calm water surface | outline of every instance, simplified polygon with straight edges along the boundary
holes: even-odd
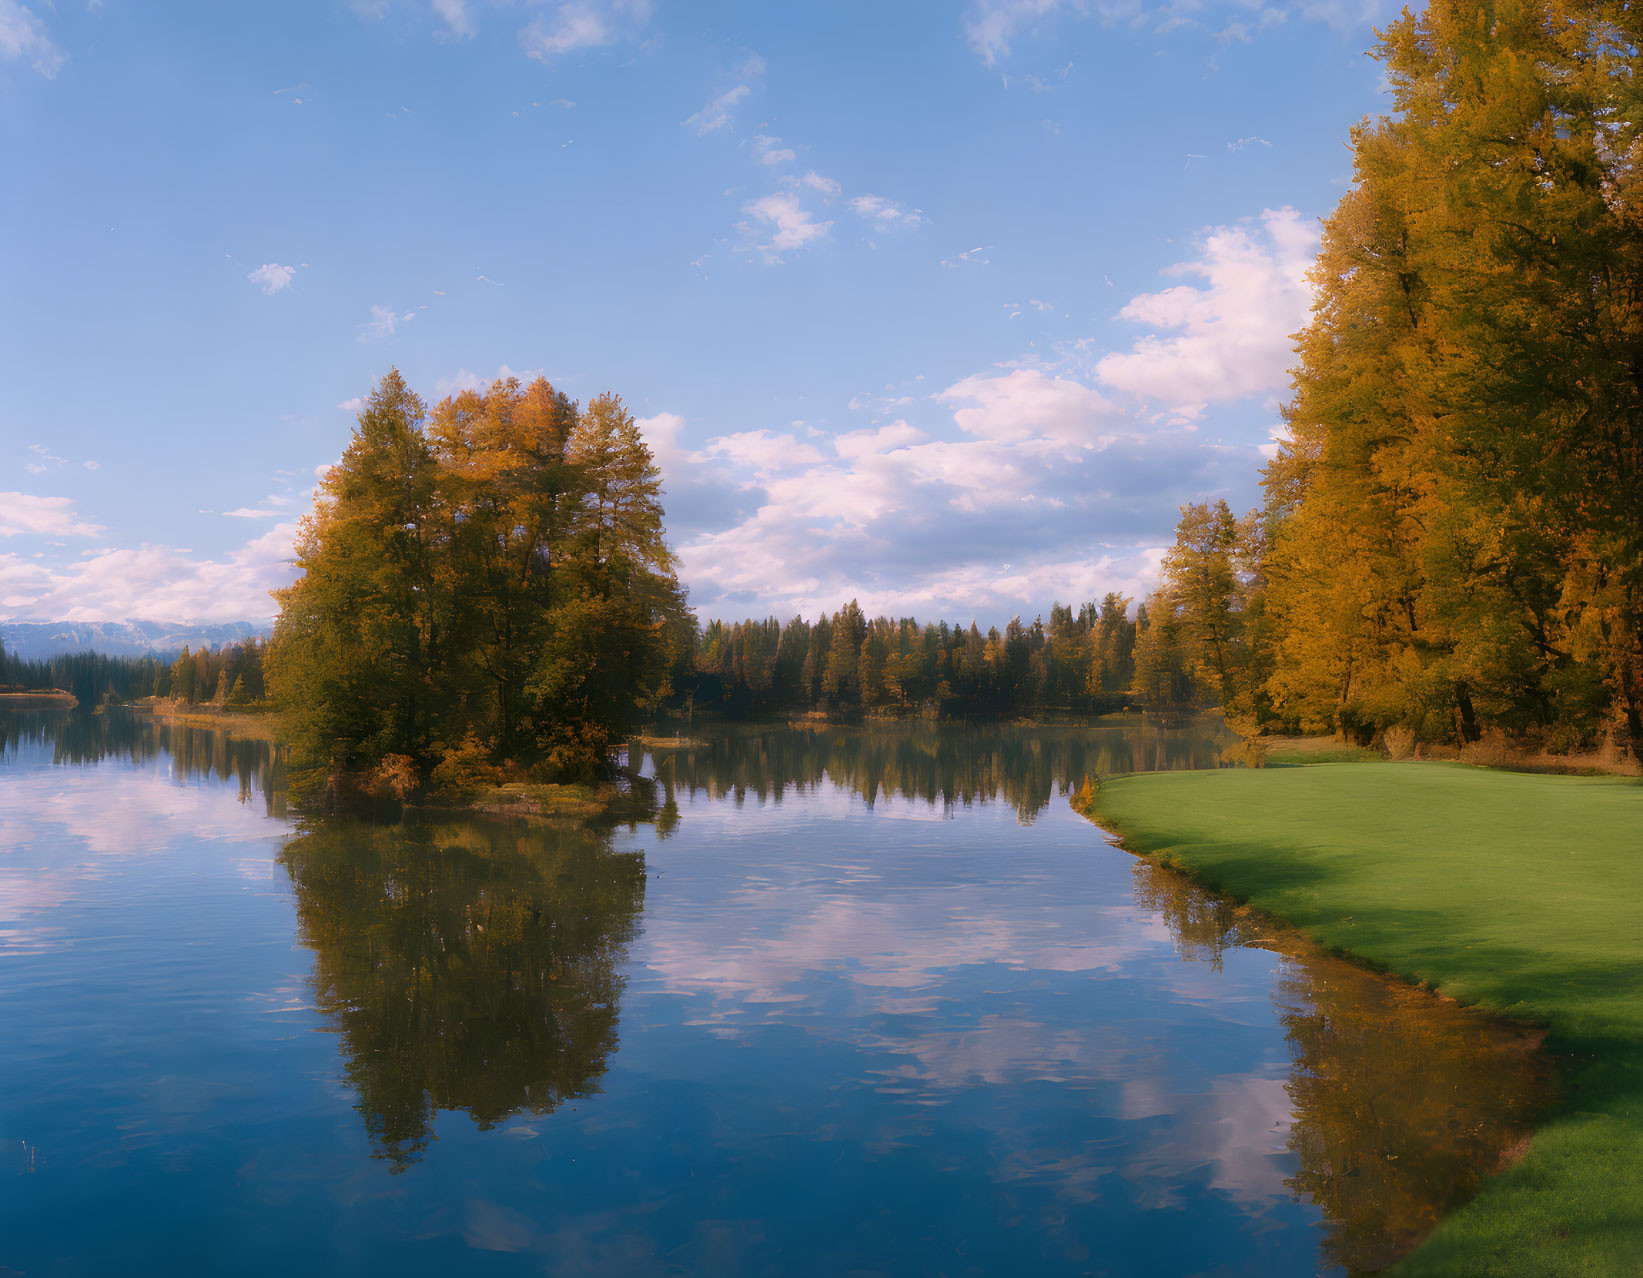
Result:
[[[1522,1037],[1341,964],[1276,952],[1269,927],[1105,844],[1063,797],[1088,772],[1211,764],[1214,742],[1151,728],[759,732],[642,759],[657,819],[607,833],[568,833],[450,816],[403,821],[295,817],[268,748],[122,716],[0,716],[0,1274],[967,1274],[1306,1275],[1379,1269],[1409,1246],[1521,1135],[1542,1076]]]

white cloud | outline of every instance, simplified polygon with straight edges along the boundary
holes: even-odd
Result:
[[[893,201],[881,196],[869,194],[850,198],[847,202],[852,210],[882,230],[900,227],[910,228],[920,225],[924,220],[919,210],[908,211]]]
[[[1257,221],[1208,229],[1199,239],[1199,257],[1171,268],[1167,273],[1200,277],[1205,286],[1186,284],[1133,298],[1120,312],[1122,317],[1161,331],[1138,338],[1129,351],[1107,354],[1095,367],[1103,384],[1161,403],[1192,417],[1207,404],[1273,394],[1286,385],[1293,356],[1291,338],[1308,320],[1312,294],[1306,275],[1318,250],[1319,229],[1291,207],[1264,210]]]
[[[248,519],[262,519],[279,517],[280,512],[276,510],[259,509],[246,507],[241,507],[236,509],[220,512],[224,517]]]
[[[687,118],[683,123],[703,135],[728,126],[731,111],[750,94],[751,90],[747,84],[739,84],[710,99],[700,111]]]
[[[913,396],[904,394],[900,395],[889,394],[879,395],[864,393],[853,395],[846,405],[852,411],[868,411],[878,417],[882,417],[893,411],[901,409],[915,402]],[[894,386],[886,386],[886,392],[893,390]]]
[[[949,267],[956,267],[966,265],[974,265],[985,266],[990,264],[990,259],[982,255],[989,251],[994,246],[988,245],[982,245],[956,254],[954,257],[942,260],[941,265]]]
[[[0,0],[0,57],[8,60],[27,59],[36,72],[47,78],[54,78],[67,58],[52,41],[45,26],[30,8],[16,0]]]
[[[711,97],[701,110],[683,121],[684,126],[693,128],[701,136],[730,125],[732,112],[761,83],[766,67],[764,60],[756,54],[749,54],[736,69],[736,83],[729,88]]]
[[[963,23],[965,39],[986,67],[993,68],[1012,53],[1015,42],[1021,38],[1048,34],[1058,18],[1095,18],[1105,25],[1121,24],[1148,29],[1156,36],[1187,29],[1206,29],[1222,42],[1249,42],[1257,31],[1284,24],[1293,15],[1341,30],[1352,28],[1366,29],[1397,11],[1388,0],[1287,0],[1282,4],[1266,4],[1261,0],[1232,0],[1219,4],[1205,0],[972,0]],[[1029,89],[1041,92],[1053,87],[1041,76],[1030,74],[1020,77]],[[1070,65],[1055,72],[1064,79]],[[1014,77],[1006,76],[1006,89]]]
[[[793,161],[796,157],[794,150],[781,146],[782,138],[757,135],[752,141],[752,149],[755,160],[761,164],[772,166]]]
[[[274,263],[265,263],[248,274],[247,279],[260,287],[265,294],[272,295],[290,286],[294,278],[297,268],[291,266]]]
[[[49,469],[64,467],[74,464],[68,459],[54,454],[45,446],[40,444],[30,444],[27,449],[36,456],[37,460],[25,462],[24,469],[28,474],[37,475],[45,472]],[[98,461],[89,459],[81,462],[79,466],[88,471],[97,471],[102,468]]]
[[[1121,314],[1154,330],[1115,352],[1070,342],[1051,363],[1041,354],[966,376],[929,395],[901,382],[851,400],[878,418],[868,430],[745,430],[693,442],[683,418],[659,414],[661,463],[685,582],[704,616],[813,614],[856,596],[871,611],[1001,618],[1119,589],[1134,596],[1151,587],[1179,505],[1217,494],[1240,506],[1256,498],[1255,473],[1272,444],[1264,403],[1250,422],[1250,401],[1271,397],[1283,384],[1292,333],[1304,325],[1310,296],[1304,275],[1317,246],[1317,232],[1292,209],[1278,209],[1244,223],[1204,231],[1193,258],[1171,269],[1192,282],[1131,298]],[[792,189],[788,203],[765,204],[760,229],[792,228],[782,252],[817,240],[816,226]],[[983,245],[953,261],[984,264]],[[1047,299],[1032,299],[1021,306],[1060,313]],[[1218,405],[1213,433],[1202,419]]]
[[[1094,390],[1070,378],[1049,376],[1037,370],[1019,369],[1001,376],[970,376],[939,394],[940,401],[955,407],[954,420],[961,430],[977,438],[1011,443],[1041,438],[1065,444],[1102,445],[1112,442],[1113,405]]]
[[[762,479],[777,473],[823,462],[825,456],[811,444],[799,442],[792,433],[779,434],[761,429],[717,437],[711,440],[698,456],[702,460],[723,460]]]
[[[476,374],[465,368],[460,368],[455,375],[435,380],[434,399],[440,400],[469,391],[478,392],[484,391],[488,384]]]
[[[1036,370],[1021,369],[966,378],[931,398],[953,410],[946,430],[923,429],[901,419],[831,435],[814,431],[809,439],[765,429],[718,436],[693,449],[684,446],[684,420],[667,413],[660,444],[647,428],[668,484],[669,509],[685,516],[678,542],[684,580],[703,615],[814,614],[856,596],[871,612],[997,616],[1122,589],[1134,595],[1153,578],[1174,507],[1195,495],[1205,479],[1201,445],[1189,431],[1142,426],[1091,386]],[[1219,459],[1253,475],[1253,451]]]
[[[805,174],[803,178],[797,180],[802,184],[819,193],[826,199],[831,199],[839,196],[842,188],[837,181],[810,171]]]
[[[520,33],[521,42],[530,57],[546,60],[583,49],[605,47],[636,35],[649,20],[653,7],[651,0],[566,0]]]
[[[431,0],[434,12],[445,24],[450,37],[454,39],[470,38],[475,34],[476,28],[470,11],[465,0]]]
[[[291,547],[298,525],[282,522],[221,559],[202,559],[185,550],[147,545],[129,549],[101,549],[65,566],[52,567],[11,554],[0,554],[0,604],[16,619],[95,620],[118,618],[207,622],[267,618],[277,611],[267,592],[292,580]],[[7,508],[6,494],[0,494],[0,508]]]
[[[757,252],[768,264],[781,262],[784,254],[809,246],[826,239],[833,225],[831,221],[820,222],[802,205],[798,196],[791,191],[779,191],[749,202],[742,209],[753,220],[739,224],[737,229],[743,236],[742,251]]]
[[[339,410],[357,414],[365,408],[365,401],[363,397],[357,396],[341,402],[336,406]]]
[[[399,319],[392,307],[373,305],[370,307],[371,319],[356,326],[360,330],[359,341],[391,338],[395,333]]]
[[[434,389],[434,399],[438,401],[468,391],[484,393],[493,382],[515,379],[526,385],[545,374],[544,368],[516,370],[504,363],[500,365],[494,377],[487,379],[465,368],[460,368],[453,376],[436,379]]]
[[[94,536],[104,531],[100,525],[81,519],[75,512],[75,503],[72,498],[39,496],[17,492],[0,492],[0,538],[26,534],[44,536]]]
[[[979,55],[986,66],[994,67],[999,58],[1010,54],[1012,41],[1020,34],[1037,26],[1049,18],[1065,11],[1086,12],[1088,7],[1080,0],[977,0],[965,22],[966,36],[971,49]]]
[[[635,422],[651,451],[669,491],[675,478],[687,477],[699,459],[682,444],[681,439],[686,423],[683,417],[675,413],[663,412],[651,416],[635,418]]]

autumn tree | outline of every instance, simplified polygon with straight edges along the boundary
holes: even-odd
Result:
[[[313,512],[304,519],[296,544],[297,581],[274,596],[280,607],[269,655],[268,677],[297,749],[312,767],[349,768],[372,763],[390,753],[421,755],[431,742],[429,688],[444,655],[428,609],[433,590],[436,466],[422,430],[426,408],[396,370],[389,373],[369,396],[347,450],[320,482]]]
[[[618,736],[632,728],[670,692],[675,652],[694,641],[694,621],[688,618],[663,524],[660,473],[635,421],[615,395],[601,395],[578,417],[566,447],[574,481],[564,527],[565,544],[545,639],[527,687],[538,739],[556,767],[587,776],[598,770]]]
[[[1637,746],[1643,743],[1643,446],[1639,308],[1643,243],[1637,232],[1635,14],[1584,5],[1435,3],[1388,26],[1377,50],[1393,90],[1395,113],[1354,130],[1355,183],[1325,226],[1313,321],[1300,339],[1295,393],[1286,410],[1290,439],[1266,472],[1268,692],[1277,717],[1366,738],[1396,723],[1432,739],[1473,739],[1487,725],[1568,745],[1596,734],[1606,718]]]
[[[342,461],[328,471],[297,542],[298,581],[275,595],[282,607],[266,660],[268,688],[283,711],[299,755],[312,770],[361,771],[392,755],[452,782],[488,763],[543,762],[561,774],[595,778],[607,768],[611,747],[669,688],[669,672],[696,636],[665,540],[659,475],[636,424],[615,396],[600,396],[583,411],[541,378],[526,387],[512,378],[449,398],[429,412],[396,371],[385,377],[368,400]]]

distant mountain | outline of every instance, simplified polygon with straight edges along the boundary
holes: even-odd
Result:
[[[0,622],[0,637],[7,652],[25,659],[43,659],[62,653],[94,651],[108,655],[175,655],[186,646],[194,650],[202,646],[212,648],[268,633],[269,623],[237,622],[214,625],[191,625],[186,623],[126,620],[103,622]]]

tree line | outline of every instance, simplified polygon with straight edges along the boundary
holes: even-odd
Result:
[[[1144,606],[1132,620],[1127,597],[1111,592],[1099,604],[1087,603],[1077,611],[1056,604],[1047,625],[1041,617],[1026,625],[1016,616],[1003,630],[938,622],[921,624],[912,618],[866,618],[856,601],[819,619],[712,621],[700,630],[687,664],[675,675],[675,685],[691,705],[738,719],[792,711],[916,711],[942,716],[988,716],[1051,709],[1096,713],[1122,708],[1132,700],[1137,639],[1149,626]]]
[[[161,664],[157,657],[110,656],[94,652],[64,653],[45,658],[24,658],[6,651],[0,640],[0,691],[17,692],[55,689],[74,693],[82,704],[91,705],[108,700],[125,700],[148,695]]]
[[[209,703],[244,707],[262,702],[266,694],[263,672],[264,641],[255,639],[191,651],[187,646],[171,662],[155,652],[140,656],[100,654],[94,651],[59,654],[46,658],[25,659],[7,652],[0,641],[0,691],[31,691],[53,689],[72,692],[82,705],[132,701],[152,696],[191,705]]]
[[[1312,320],[1299,337],[1286,441],[1263,473],[1264,505],[1240,521],[1222,504],[1187,507],[1148,614],[1176,640],[1149,686],[1178,676],[1249,722],[1337,732],[1357,740],[1469,742],[1490,729],[1561,752],[1608,740],[1643,754],[1643,194],[1637,160],[1643,127],[1643,76],[1637,75],[1643,14],[1622,6],[1437,1],[1388,25],[1375,52],[1391,85],[1396,112],[1354,129],[1355,182],[1324,226]]]
[[[456,785],[503,760],[566,778],[602,775],[615,743],[670,693],[676,653],[688,648],[692,628],[663,528],[659,473],[635,422],[616,395],[602,394],[581,407],[540,378],[526,386],[512,378],[447,398],[430,410],[395,369],[370,394],[342,459],[326,473],[296,542],[297,581],[275,595],[281,609],[266,654],[266,679],[301,769],[337,776],[385,768],[399,790],[425,781]]]
[[[173,700],[188,705],[207,703],[240,707],[258,705],[266,699],[264,667],[266,643],[258,638],[224,645],[214,650],[203,648],[193,652],[186,646],[172,663],[156,662],[151,692],[156,698]]]

